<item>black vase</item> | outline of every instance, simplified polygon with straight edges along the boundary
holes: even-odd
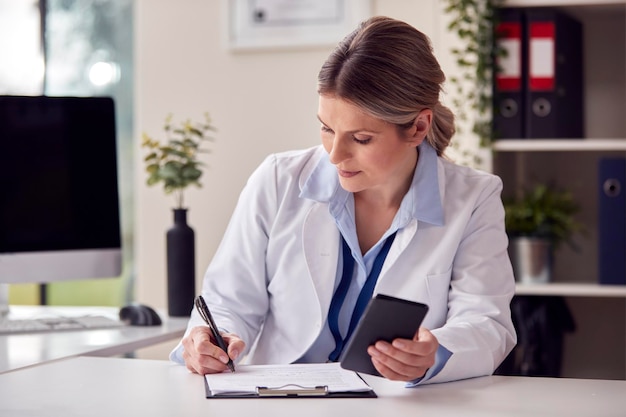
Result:
[[[195,236],[194,231],[187,223],[187,209],[174,209],[174,226],[167,231],[167,271],[168,293],[168,314],[172,317],[180,317],[189,316],[193,308],[195,293]]]

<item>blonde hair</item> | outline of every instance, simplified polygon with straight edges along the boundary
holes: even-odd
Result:
[[[428,37],[407,23],[386,17],[378,16],[362,22],[357,29],[343,39],[323,64],[318,76],[318,93],[322,95],[334,95],[351,102],[373,116],[394,124],[401,129],[410,128],[422,109],[431,109],[433,113],[433,121],[426,139],[437,151],[438,155],[442,156],[455,131],[453,113],[438,100],[445,77],[434,55]]]

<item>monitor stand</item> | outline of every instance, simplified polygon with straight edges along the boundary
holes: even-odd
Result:
[[[9,313],[9,284],[6,284],[0,283],[0,319],[5,318]]]

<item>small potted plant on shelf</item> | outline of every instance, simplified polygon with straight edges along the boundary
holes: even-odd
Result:
[[[574,219],[574,215],[579,211],[579,207],[570,192],[557,190],[553,187],[544,184],[540,184],[531,189],[524,192],[520,198],[504,200],[505,214],[505,226],[510,239],[509,250],[516,278],[521,283],[543,283],[551,281],[552,261],[554,249],[564,242],[572,243],[571,238],[574,233],[582,229],[582,225]]]
[[[184,206],[184,191],[191,185],[201,187],[200,181],[203,163],[198,159],[199,154],[210,152],[202,147],[204,142],[214,140],[208,133],[214,130],[209,114],[205,113],[205,122],[194,122],[187,120],[175,125],[171,114],[166,118],[164,127],[165,137],[164,144],[145,133],[143,134],[142,147],[148,150],[144,159],[148,176],[146,183],[150,186],[162,183],[165,194],[174,194],[176,204],[173,210],[175,224],[166,232],[167,248],[168,314],[173,317],[188,316],[193,307],[195,292],[195,233],[187,223],[187,210]]]

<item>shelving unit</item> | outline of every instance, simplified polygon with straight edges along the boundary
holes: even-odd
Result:
[[[552,183],[558,187],[571,190],[582,205],[578,220],[586,225],[586,236],[581,236],[576,243],[580,246],[577,250],[566,248],[559,250],[555,262],[555,283],[587,284],[581,291],[598,282],[597,239],[598,216],[597,199],[597,163],[600,158],[611,156],[625,157],[626,153],[626,0],[507,0],[505,7],[556,7],[580,20],[583,28],[585,139],[507,139],[494,141],[494,172],[503,178],[504,186],[503,196],[508,197],[539,182]],[[535,294],[553,294],[548,285],[531,291]],[[596,296],[597,292],[589,290],[589,296]]]
[[[516,295],[538,295],[555,296],[578,297],[608,297],[619,298],[626,297],[626,286],[608,285],[601,285],[590,283],[551,283],[547,284],[538,284],[534,285],[526,284],[516,284]]]
[[[493,169],[504,182],[503,197],[508,197],[537,183],[549,183],[573,193],[581,209],[576,219],[585,225],[585,234],[575,237],[576,249],[563,246],[556,251],[553,272],[553,283],[532,285],[517,284],[516,294],[522,296],[564,296],[577,324],[577,331],[565,338],[563,376],[580,377],[626,379],[626,286],[598,285],[598,184],[597,167],[600,157],[626,157],[626,0],[507,0],[505,7],[555,7],[580,20],[583,26],[585,139],[505,139],[494,142]]]
[[[559,152],[584,151],[588,152],[595,151],[613,151],[626,152],[626,139],[547,139],[539,140],[535,139],[531,140],[525,139],[509,139],[496,141],[493,145],[493,150],[497,152]]]
[[[585,8],[590,7],[596,8],[605,6],[620,5],[625,4],[624,0],[509,0],[505,2],[506,6],[517,7],[542,7],[546,6],[555,7],[581,7]]]

